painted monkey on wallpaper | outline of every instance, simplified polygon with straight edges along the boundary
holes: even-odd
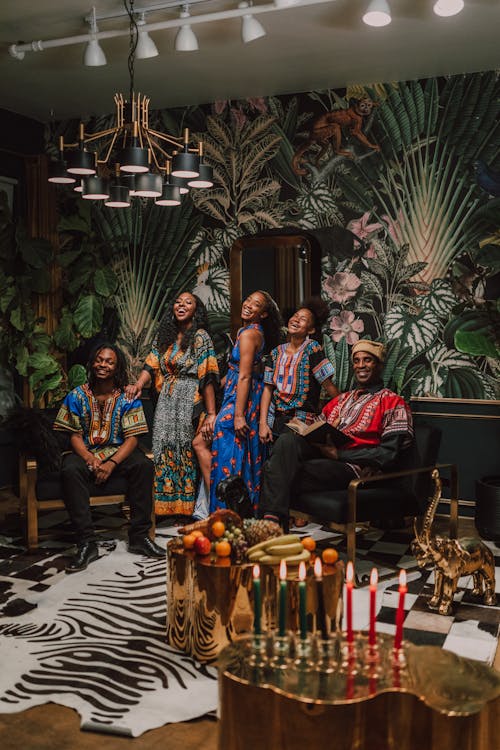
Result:
[[[376,151],[380,151],[380,146],[369,141],[362,129],[365,120],[379,104],[368,97],[364,97],[360,99],[352,99],[349,108],[331,111],[324,114],[314,120],[307,140],[294,155],[292,162],[292,167],[295,173],[301,175],[307,174],[307,170],[302,167],[303,160],[302,156],[313,144],[319,144],[321,148],[316,158],[317,165],[331,142],[335,154],[353,158],[354,152],[341,148],[342,130],[345,129],[363,145]]]

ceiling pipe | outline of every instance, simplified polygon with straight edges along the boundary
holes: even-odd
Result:
[[[9,55],[18,60],[22,60],[27,52],[39,52],[47,49],[88,43],[91,34],[86,34],[47,40],[35,40],[29,43],[9,45]],[[236,8],[227,10],[191,16],[189,22],[191,26],[208,22],[238,18],[248,14],[248,8]],[[178,18],[152,23],[148,23],[141,27],[142,32],[151,32],[171,28],[178,28],[185,23],[185,19]],[[129,36],[129,27],[120,30],[100,31],[94,36],[98,41],[124,36]],[[252,6],[252,15],[273,12],[286,12],[288,8],[278,7],[273,3],[264,5]],[[301,0],[293,5],[294,8],[326,4],[330,4],[336,0]],[[177,1],[176,7],[180,6]]]

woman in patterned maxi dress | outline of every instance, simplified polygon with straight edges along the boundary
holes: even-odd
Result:
[[[203,303],[193,294],[184,291],[168,308],[160,323],[155,343],[145,361],[143,369],[136,383],[126,387],[126,396],[132,398],[141,392],[142,388],[153,382],[158,395],[153,428],[153,449],[155,468],[155,511],[157,515],[177,515],[190,516],[194,508],[198,486],[199,468],[205,481],[209,483],[211,454],[209,446],[215,421],[215,389],[218,384],[218,367],[212,341],[207,331],[207,315]],[[199,430],[207,442],[204,449],[194,450],[193,439]]]
[[[223,505],[216,499],[216,489],[219,482],[229,476],[240,475],[246,486],[255,509],[258,504],[263,453],[263,447],[260,443],[258,430],[260,401],[263,390],[262,360],[263,354],[277,344],[281,337],[281,317],[275,302],[267,292],[256,291],[243,302],[241,314],[242,324],[232,351],[226,376],[222,406],[215,423],[212,450],[212,465],[210,489],[210,512]]]

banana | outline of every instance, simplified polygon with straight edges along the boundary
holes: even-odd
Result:
[[[310,551],[303,549],[301,553],[287,557],[282,557],[266,554],[259,559],[259,563],[271,565],[278,564],[283,560],[288,564],[297,564],[302,561],[307,562],[310,557]]]
[[[271,545],[265,549],[264,554],[286,558],[290,556],[295,555],[301,553],[304,548],[300,542],[295,542],[297,543]]]
[[[286,535],[283,535],[276,537],[271,538],[250,547],[247,552],[247,556],[258,550],[266,550],[269,546],[277,544],[290,544],[300,542],[300,537],[295,534],[290,534]]]
[[[253,552],[249,552],[248,551],[247,556],[250,561],[259,561],[261,557],[265,555],[266,551],[263,549],[258,549]]]

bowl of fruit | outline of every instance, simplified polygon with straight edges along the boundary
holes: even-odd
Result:
[[[289,565],[298,565],[303,561],[307,563],[310,558],[312,549],[310,545],[295,534],[284,534],[280,526],[273,521],[262,519],[243,519],[232,510],[220,509],[211,514],[208,518],[185,526],[180,529],[181,538],[174,543],[178,546],[181,542],[184,550],[199,557],[204,561],[214,563],[228,561],[235,564],[254,563],[265,565],[279,565],[282,559]]]

